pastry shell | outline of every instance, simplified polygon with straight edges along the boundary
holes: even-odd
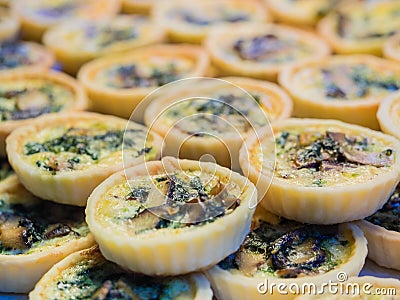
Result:
[[[377,114],[377,118],[379,122],[381,130],[386,133],[394,136],[400,139],[400,92],[387,97],[380,105]]]
[[[125,118],[130,118],[134,110],[137,117],[133,117],[133,121],[143,122],[143,116],[146,104],[138,105],[144,98],[158,87],[148,87],[116,88],[106,86],[97,82],[95,77],[100,72],[116,65],[133,64],[142,65],[145,67],[155,59],[178,60],[181,58],[189,61],[192,65],[190,69],[181,74],[182,77],[200,77],[206,75],[210,66],[208,54],[199,46],[187,45],[155,45],[132,51],[127,53],[123,56],[117,57],[105,57],[97,59],[83,66],[77,75],[79,80],[85,87],[91,100],[91,109],[97,112],[111,114]]]
[[[122,0],[122,12],[128,14],[140,14],[149,15],[154,7],[160,3],[162,1],[156,0]]]
[[[220,74],[227,76],[243,76],[264,79],[276,82],[278,73],[283,67],[299,63],[317,60],[330,55],[330,48],[323,40],[314,34],[306,31],[284,25],[264,24],[242,24],[237,26],[233,25],[225,25],[211,30],[204,43],[204,44],[210,55],[213,64],[217,67]],[[292,42],[291,51],[296,51],[296,45],[307,45],[311,50],[302,57],[298,57],[292,61],[288,62],[264,62],[260,61],[244,60],[231,50],[235,42],[242,38],[253,38],[257,36],[265,36],[270,34]]]
[[[254,209],[249,205],[256,199],[256,191],[253,185],[243,176],[215,164],[188,160],[180,160],[170,157],[166,157],[161,161],[155,161],[133,167],[113,175],[96,188],[89,198],[86,210],[86,220],[105,258],[133,271],[151,275],[174,275],[183,274],[212,266],[231,253],[237,250],[248,232]],[[227,177],[242,189],[241,203],[234,211],[211,222],[196,228],[191,226],[178,229],[156,230],[136,235],[127,233],[122,230],[106,228],[99,222],[96,209],[100,203],[101,196],[111,187],[124,182],[128,179],[137,176],[145,176],[149,174],[163,174],[177,170],[200,170],[204,172],[211,172],[221,178]]]
[[[146,145],[151,145],[155,150],[154,159],[158,158],[161,151],[162,142],[160,137],[143,126],[117,117],[85,112],[66,113],[44,117],[35,121],[30,122],[30,125],[22,127],[14,131],[7,139],[7,151],[9,161],[22,183],[29,191],[41,198],[61,203],[81,206],[85,206],[87,199],[92,191],[105,179],[112,174],[126,167],[132,166],[151,158],[143,155],[137,156],[127,154],[126,160],[122,150],[116,151],[105,157],[97,164],[93,164],[82,170],[62,171],[56,174],[45,173],[34,164],[26,159],[26,155],[23,152],[24,145],[34,136],[40,136],[43,131],[48,129],[66,126],[66,128],[71,127],[78,122],[101,123],[110,128],[129,129],[129,128],[143,130],[146,134]]]
[[[240,0],[223,0],[221,1],[205,0],[198,2],[189,3],[183,0],[162,2],[153,7],[153,16],[164,26],[167,31],[169,39],[173,42],[189,43],[200,44],[205,38],[210,28],[231,22],[227,21],[220,21],[213,24],[202,25],[192,24],[184,20],[181,15],[173,16],[174,14],[189,13],[199,14],[207,20],[207,14],[219,14],[218,11],[222,9],[225,13],[231,9],[249,18],[246,20],[233,22],[236,23],[246,23],[250,22],[261,23],[266,22],[271,20],[267,10],[258,1],[252,0],[247,0],[244,2]]]
[[[228,300],[239,299],[247,300],[276,299],[293,299],[297,296],[288,289],[291,285],[300,286],[312,283],[319,287],[328,282],[337,282],[339,277],[343,272],[350,276],[357,276],[363,267],[367,252],[367,243],[361,230],[355,224],[339,224],[339,232],[347,232],[351,233],[354,240],[354,245],[349,259],[337,267],[325,273],[317,275],[294,278],[279,278],[271,276],[259,277],[251,277],[240,274],[234,274],[221,268],[217,265],[205,272],[218,299]],[[280,294],[277,289],[280,284],[285,285],[287,294]],[[275,288],[271,294],[268,289],[265,295],[257,290],[260,289],[261,291],[265,288],[271,287],[275,284]]]
[[[263,141],[273,134],[268,130],[262,130],[256,134],[252,133],[245,141],[240,151],[239,160],[243,173],[255,184],[258,190],[260,204],[268,210],[280,216],[301,222],[315,224],[333,224],[357,220],[369,216],[382,207],[394,190],[400,178],[400,144],[398,140],[388,135],[359,126],[345,123],[335,120],[303,119],[286,119],[272,125],[275,134],[283,130],[291,128],[321,128],[321,131],[332,130],[338,130],[346,134],[360,134],[377,139],[389,148],[393,149],[394,154],[393,165],[384,173],[378,174],[370,180],[364,182],[320,187],[312,186],[305,186],[300,183],[287,182],[282,178],[274,176],[276,168],[275,162],[263,157],[266,166],[271,166],[268,170],[257,165],[254,160],[260,147],[264,148]],[[275,150],[272,155],[275,159]]]
[[[18,19],[7,9],[0,7],[0,43],[8,41],[15,40],[17,37],[19,32],[20,26]]]
[[[31,70],[14,70],[16,71],[0,73],[0,84],[9,81],[21,81],[33,79],[34,80],[44,80],[67,87],[74,95],[70,103],[61,110],[63,112],[72,112],[85,110],[88,106],[88,99],[84,88],[73,78],[65,74],[53,71],[45,70],[47,71]],[[5,141],[8,135],[14,130],[22,126],[30,125],[34,118],[27,118],[29,119],[11,120],[0,122],[0,156],[5,156]],[[41,118],[48,115],[53,115],[57,113],[51,113],[42,115],[34,119]]]
[[[55,264],[60,261],[65,257],[72,253],[92,246],[95,242],[92,234],[90,233],[83,237],[69,241],[55,247],[49,247],[42,250],[30,254],[8,255],[0,255],[0,265],[2,272],[0,272],[0,292],[26,293],[32,290],[37,281]],[[15,175],[8,179],[7,185],[1,185],[0,192],[3,193],[20,195],[29,194],[19,182]],[[32,198],[32,195],[27,196]]]
[[[400,34],[397,34],[387,39],[383,46],[383,55],[385,58],[400,62]]]
[[[375,130],[379,130],[380,128],[376,115],[379,105],[393,91],[384,92],[377,94],[371,94],[363,97],[351,99],[331,99],[317,91],[325,88],[312,85],[317,83],[319,70],[339,65],[348,66],[368,66],[380,73],[388,74],[397,78],[400,76],[400,65],[387,60],[370,55],[339,55],[323,59],[318,61],[295,65],[295,66],[284,68],[279,75],[279,82],[288,92],[294,100],[294,116],[303,118],[304,117],[328,119],[335,119],[350,123],[368,127]],[[305,73],[311,73],[306,75],[309,79],[305,80]]]
[[[163,41],[165,36],[164,29],[157,23],[146,17],[123,15],[109,19],[94,21],[80,20],[69,20],[50,29],[44,34],[43,39],[44,44],[55,53],[57,59],[62,65],[64,71],[72,75],[76,75],[81,66],[89,61],[102,56],[109,55],[113,57],[122,57],[124,52],[145,46],[158,43]],[[85,35],[85,30],[94,28],[102,30],[113,30],[113,25],[118,31],[122,28],[136,29],[138,35],[131,40],[119,41],[112,41],[109,45],[92,47],[85,39],[89,39]],[[98,39],[97,35],[89,38]],[[84,48],[81,43],[89,45]]]

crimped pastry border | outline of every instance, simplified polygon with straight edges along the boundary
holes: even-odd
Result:
[[[377,112],[377,118],[379,122],[381,128],[384,133],[390,134],[394,136],[400,140],[400,117],[398,119],[395,119],[396,112],[394,107],[397,106],[397,112],[399,116],[400,116],[400,91],[388,97],[381,103]]]

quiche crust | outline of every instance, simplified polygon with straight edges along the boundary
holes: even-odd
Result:
[[[92,233],[93,233],[102,253],[107,259],[133,271],[151,275],[172,275],[183,274],[212,266],[227,255],[235,251],[242,242],[249,229],[251,220],[254,210],[250,205],[256,199],[256,191],[254,187],[247,179],[236,173],[215,164],[188,160],[180,160],[170,157],[166,157],[161,161],[155,161],[133,167],[113,175],[96,188],[89,198],[86,210],[86,220]],[[185,172],[191,170],[214,174],[219,178],[229,178],[227,183],[233,183],[241,188],[240,204],[231,213],[216,218],[211,222],[198,226],[194,225],[173,229],[155,229],[148,232],[138,233],[129,233],[123,228],[118,228],[102,225],[99,219],[98,210],[102,203],[101,199],[108,189],[122,183],[128,179],[143,176],[172,173],[176,171]]]
[[[299,117],[304,117],[330,119],[337,119],[342,121],[367,127],[377,130],[380,128],[376,115],[380,103],[397,89],[396,80],[400,74],[400,65],[387,60],[368,55],[342,55],[334,56],[317,61],[301,64],[283,69],[279,76],[279,82],[290,94],[294,101],[294,116]],[[380,87],[377,80],[376,88],[373,83],[368,83],[366,87],[358,89],[356,82],[360,78],[352,79],[351,76],[370,76],[375,79],[384,76],[381,80],[393,81],[394,86]],[[362,95],[355,95],[355,90]],[[334,85],[328,85],[331,80]],[[370,80],[365,77],[365,81]],[[328,91],[323,94],[323,90]]]
[[[304,274],[295,278],[282,278],[267,274],[261,275],[256,274],[252,276],[246,274],[241,270],[236,270],[225,269],[218,264],[212,268],[204,271],[211,284],[218,299],[232,299],[255,300],[268,298],[269,299],[293,299],[298,295],[287,288],[286,290],[287,294],[280,294],[276,288],[279,284],[294,285],[300,286],[312,282],[318,287],[330,281],[337,282],[338,274],[344,272],[350,276],[354,276],[358,275],[363,266],[367,253],[367,243],[361,230],[354,224],[345,223],[339,225],[338,233],[351,236],[352,240],[352,248],[348,258],[339,265],[324,273],[316,274]],[[259,292],[258,289],[266,291],[264,293]],[[275,284],[275,290],[272,289]],[[265,286],[266,282],[268,286]]]
[[[83,112],[79,113],[75,112],[44,117],[14,131],[7,139],[7,151],[9,161],[24,186],[34,194],[44,199],[66,204],[85,206],[88,197],[95,187],[112,174],[126,167],[132,166],[140,163],[147,159],[157,159],[161,150],[161,138],[156,134],[147,130],[144,126],[115,117],[93,113]],[[71,150],[79,156],[76,163],[81,164],[78,169],[74,169],[74,162],[71,157],[66,162],[63,154],[67,155],[69,150],[50,150],[38,148],[34,153],[25,154],[27,145],[31,142],[44,144],[59,139],[64,140],[62,136],[58,137],[59,133],[65,135],[73,129],[91,132],[96,132],[96,126],[103,126],[105,136],[109,130],[137,130],[145,134],[145,139],[138,138],[138,141],[144,143],[139,147],[145,146],[151,152],[131,151],[128,146],[124,148],[126,155],[122,153],[123,144],[115,145],[115,149],[103,157],[85,161],[79,162],[86,150]],[[45,136],[51,132],[53,140]],[[79,147],[79,143],[73,147]],[[31,154],[35,158],[30,158]],[[79,131],[77,139],[79,140]],[[87,152],[86,154],[94,155]]]
[[[238,0],[226,0],[218,1],[208,0],[199,2],[189,3],[181,0],[169,2],[161,2],[154,6],[153,15],[164,26],[167,31],[169,39],[174,42],[200,44],[205,38],[210,28],[228,23],[241,23],[252,22],[261,23],[270,21],[270,17],[267,10],[265,10],[261,3],[253,0],[248,0],[245,2]]]
[[[58,243],[53,246],[44,247],[42,250],[31,253],[14,255],[0,254],[0,266],[2,271],[0,274],[0,292],[26,293],[32,290],[37,281],[55,264],[60,261],[65,257],[72,253],[92,246],[95,242],[92,234],[89,233],[85,236],[62,243]],[[7,179],[7,185],[2,184],[0,188],[0,193],[5,194],[9,194],[13,197],[27,197],[26,201],[24,198],[16,199],[19,203],[23,204],[30,200],[32,197],[19,182],[16,176],[14,175]],[[43,212],[44,214],[49,212]]]
[[[400,139],[400,93],[396,93],[386,98],[380,105],[377,114],[377,118],[379,122],[381,128],[384,133],[390,134]]]
[[[43,37],[43,41],[46,46],[53,51],[67,73],[76,75],[81,66],[94,59],[103,56],[122,57],[122,53],[149,45],[158,43],[163,41],[165,37],[164,29],[156,22],[150,18],[142,16],[137,16],[122,15],[109,19],[105,19],[96,21],[78,20],[72,20],[63,23],[52,28],[45,33]]]
[[[331,224],[357,220],[368,216],[382,207],[395,188],[399,180],[400,158],[399,160],[400,148],[399,141],[388,135],[359,126],[349,124],[334,120],[302,119],[288,119],[272,124],[275,137],[282,132],[296,129],[300,132],[311,132],[316,131],[322,133],[326,131],[341,132],[353,137],[359,135],[370,139],[374,139],[384,148],[392,149],[394,157],[389,167],[369,178],[365,179],[367,175],[353,175],[331,169],[331,174],[341,174],[343,181],[323,184],[328,173],[323,173],[322,180],[311,184],[302,183],[305,177],[300,175],[294,180],[290,174],[286,179],[277,173],[280,164],[279,160],[275,161],[275,152],[267,149],[274,147],[275,141],[270,132],[266,130],[250,135],[245,142],[240,151],[239,161],[243,172],[257,187],[261,204],[270,211],[278,215],[301,222],[316,224]],[[272,176],[274,176],[270,188],[268,185]],[[302,169],[291,167],[297,172]],[[261,155],[263,150],[267,151]]]
[[[51,291],[48,291],[57,283],[53,281],[58,278],[62,278],[63,272],[79,264],[91,261],[99,261],[104,259],[102,256],[98,246],[96,246],[73,253],[52,267],[40,280],[36,285],[34,290],[30,292],[29,299],[36,300],[49,298]],[[193,273],[183,276],[195,287],[195,292],[193,300],[211,300],[213,293],[207,280],[203,274],[199,273]],[[136,275],[125,270],[125,274],[134,276]]]
[[[122,11],[123,13],[132,14],[140,14],[149,15],[152,10],[155,6],[159,4],[160,0],[122,0]]]
[[[135,65],[139,70],[142,68],[161,68],[161,72],[168,65],[175,61],[177,65],[176,74],[177,79],[183,77],[199,77],[204,76],[208,73],[209,67],[209,58],[207,53],[200,46],[184,45],[157,45],[135,50],[120,57],[108,57],[100,58],[84,65],[77,75],[79,80],[85,87],[92,102],[92,109],[97,112],[111,114],[128,119],[137,106],[139,111],[135,111],[135,115],[140,117],[132,119],[142,123],[145,105],[137,105],[157,87],[152,84],[149,86],[135,86],[134,84],[128,87],[117,87],[109,86],[106,82],[116,78],[117,75],[110,75],[110,78],[105,78],[103,83],[99,82],[96,78],[100,74],[119,66],[130,66]]]
[[[15,83],[32,80],[38,80],[56,84],[69,90],[73,95],[68,101],[61,109],[62,112],[75,112],[87,109],[89,102],[85,90],[77,81],[68,75],[53,71],[43,71],[33,70],[29,71],[25,70],[14,71],[0,74],[0,83]],[[8,120],[0,122],[0,156],[5,156],[5,141],[8,135],[14,130],[22,126],[30,125],[34,118],[26,118],[24,119]],[[51,115],[57,113],[48,113],[37,116],[38,119],[46,115]]]
[[[17,0],[10,3],[11,9],[18,17],[21,23],[21,28],[22,38],[26,40],[31,40],[40,42],[45,31],[63,21],[70,19],[71,17],[80,18],[84,18],[94,20],[98,20],[104,18],[109,18],[115,15],[119,12],[121,4],[119,0],[107,1],[109,0],[92,0],[81,3],[78,1],[71,0],[65,1],[64,6],[53,3],[46,0]]]
[[[243,24],[239,25],[225,25],[211,30],[204,44],[210,55],[212,62],[218,69],[220,75],[227,76],[243,76],[264,79],[276,82],[278,73],[284,66],[291,65],[297,63],[317,60],[330,55],[330,48],[322,39],[307,31],[283,25],[265,24]],[[262,46],[253,53],[251,49],[259,38],[265,39],[265,45]],[[250,43],[250,50],[243,49],[246,43]],[[242,47],[242,54],[235,53]]]
[[[198,81],[188,81],[187,85],[183,80],[181,88],[178,86],[175,90],[169,89],[164,94],[162,89],[155,94],[145,112],[144,118],[145,124],[164,137],[166,145],[165,152],[168,155],[197,160],[207,154],[213,156],[217,163],[226,167],[230,167],[234,170],[240,170],[238,158],[240,148],[247,133],[256,127],[267,126],[269,121],[273,122],[290,117],[292,109],[292,102],[289,96],[276,84],[255,79],[239,77],[223,77],[218,80],[199,79]],[[232,124],[232,128],[222,129],[216,134],[211,127],[209,129],[201,127],[199,122],[193,119],[192,124],[195,128],[191,126],[179,125],[183,118],[191,119],[193,113],[206,117],[208,113],[213,114],[218,117],[218,111],[204,111],[196,98],[201,97],[218,101],[219,97],[226,108],[231,107],[235,110],[230,114],[225,112],[221,114],[221,118],[226,118],[227,122]],[[249,128],[241,128],[240,124],[233,123],[238,111],[242,111],[245,121],[250,123]],[[179,116],[169,116],[169,113],[174,114],[174,109],[193,109],[197,104],[199,107],[198,111],[185,111]],[[186,99],[195,99],[194,104],[179,108],[180,104],[184,106]],[[225,99],[229,94],[241,100],[236,102]],[[196,86],[195,91],[192,86]]]
[[[10,13],[8,9],[0,7],[0,42],[4,42],[11,41],[16,39],[20,28],[20,25],[18,20],[15,16]]]

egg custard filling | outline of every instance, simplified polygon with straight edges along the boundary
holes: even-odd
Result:
[[[364,219],[375,225],[383,227],[387,230],[394,231],[400,234],[400,217],[399,219],[400,213],[400,183],[391,196],[382,208],[372,215]]]
[[[297,40],[276,35],[272,33],[263,35],[259,35],[252,37],[237,39],[232,46],[231,53],[246,61],[253,61],[272,64],[287,63],[306,56],[313,52],[313,49],[311,45]]]
[[[271,221],[260,219],[253,220],[252,228],[239,250],[226,258],[217,265],[233,274],[241,274],[250,277],[260,277],[271,276],[281,278],[296,278],[306,276],[311,276],[325,273],[330,271],[347,260],[352,256],[354,240],[350,235],[340,232],[337,225],[328,226],[306,225],[282,218],[277,218],[277,220]]]
[[[85,237],[89,234],[89,230],[85,220],[84,209],[72,206],[58,204],[36,198],[25,190],[21,188],[14,195],[4,191],[0,193],[0,255],[26,255],[41,252],[51,248],[60,246],[72,240]]]
[[[92,165],[101,165],[105,163],[110,163],[117,158],[120,160],[122,145],[125,151],[129,152],[130,157],[136,157],[145,156],[150,159],[154,159],[158,150],[150,146],[145,146],[146,134],[146,130],[142,127],[126,129],[119,124],[112,125],[92,120],[90,122],[78,121],[73,125],[67,126],[62,125],[50,128],[45,128],[35,137],[26,142],[23,147],[23,154],[26,161],[35,166],[43,173],[55,175],[61,172],[67,172],[77,170],[86,170]]]
[[[72,90],[64,85],[46,80],[40,79],[26,79],[16,80],[12,78],[3,80],[0,84],[0,121],[2,122],[14,120],[20,120],[37,117],[42,115],[61,111],[73,105],[75,96]]]
[[[163,175],[155,175],[148,177],[137,177],[124,183],[114,186],[106,192],[102,200],[97,207],[97,218],[99,223],[108,228],[114,228],[119,231],[123,230],[134,235],[149,234],[156,230],[172,230],[185,227],[200,226],[213,222],[217,219],[233,212],[240,203],[240,189],[236,184],[224,182],[224,178],[219,178],[209,173],[202,174],[198,171],[186,171]],[[164,204],[165,197],[167,200]]]
[[[293,129],[278,132],[275,137],[276,155],[277,162],[276,163],[275,175],[279,178],[292,183],[312,187],[336,186],[360,183],[370,180],[380,174],[387,172],[393,164],[394,155],[394,151],[374,137],[368,137],[360,135],[353,135],[334,130],[334,128],[323,131],[319,130],[315,127],[310,126],[306,129],[299,130]],[[264,156],[268,157],[274,154],[269,151],[264,147]],[[267,157],[266,161],[271,161]]]
[[[99,83],[111,88],[120,89],[159,87],[173,81],[183,78],[185,73],[189,73],[193,62],[187,59],[154,57],[149,59],[148,64],[141,64],[140,62],[129,64],[115,64],[101,70],[96,74],[94,80]]]
[[[203,137],[212,134],[219,135],[223,133],[235,132],[236,130],[242,133],[246,132],[254,126],[260,127],[268,123],[266,112],[273,110],[267,106],[268,102],[260,100],[265,95],[257,94],[250,96],[242,92],[238,93],[226,91],[226,92],[217,93],[209,99],[196,99],[179,102],[170,107],[160,116],[168,127],[172,127],[175,122],[178,122],[176,127],[187,134]],[[256,100],[251,101],[251,97]]]
[[[300,85],[304,91],[304,83],[314,85],[310,91],[315,99],[319,98],[331,100],[353,100],[370,97],[377,96],[381,97],[392,93],[400,89],[400,80],[392,70],[380,70],[372,65],[357,63],[351,63],[347,62],[324,66],[314,66],[306,67],[297,73],[293,79],[300,88]]]

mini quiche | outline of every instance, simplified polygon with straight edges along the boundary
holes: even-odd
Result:
[[[9,133],[20,126],[31,124],[32,120],[45,115],[68,111],[77,111],[86,109],[88,105],[88,100],[83,87],[74,79],[64,74],[49,71],[27,70],[22,69],[18,71],[8,72],[0,72],[0,156],[5,156],[5,140]]]
[[[20,41],[14,42],[4,43],[0,44],[0,74],[12,71],[30,71],[34,70],[40,72],[49,69],[54,65],[55,59],[53,53],[46,48],[39,44],[31,42],[25,42]]]
[[[35,289],[29,294],[29,300],[40,300],[44,299],[53,300],[86,299],[117,299],[148,300],[152,299],[175,300],[211,300],[213,295],[210,285],[205,276],[199,273],[172,277],[152,277],[136,273],[132,273],[105,259],[102,255],[97,246],[74,253],[63,260],[50,269],[36,285]]]
[[[387,39],[383,46],[383,54],[385,58],[393,60],[400,62],[400,34],[397,34]]]
[[[120,0],[87,0],[83,1],[79,0],[12,0],[10,3],[12,11],[19,17],[21,23],[22,35],[24,39],[40,41],[44,32],[55,25],[67,20],[76,19],[83,19],[98,20],[111,17],[117,14],[120,8]]]
[[[311,61],[320,59],[329,55],[330,51],[329,46],[321,39],[312,33],[291,27],[282,25],[264,24],[242,24],[238,25],[225,25],[211,30],[205,41],[205,45],[215,66],[222,75],[235,75],[265,79],[270,80],[276,80],[278,72],[284,67],[292,64]]]
[[[398,299],[398,295],[400,295],[400,281],[392,278],[381,278],[370,276],[365,276],[361,277],[351,277],[345,282],[340,285],[342,288],[343,293],[338,292],[334,293],[328,291],[320,295],[303,295],[295,298],[295,300],[339,300],[343,299],[354,300],[393,300]]]
[[[332,10],[337,4],[340,0],[295,0],[297,1],[289,0],[282,0],[278,1],[274,0],[264,0],[267,7],[272,14],[275,20],[284,23],[296,25],[301,26],[312,26],[316,24],[318,20]]]
[[[143,99],[155,89],[170,82],[187,77],[200,77],[206,75],[209,67],[209,58],[205,50],[198,46],[186,45],[155,45],[130,52],[118,57],[103,57],[84,65],[78,74],[78,79],[85,86],[92,101],[92,110],[102,113],[111,114],[126,118],[129,118],[134,110]],[[140,105],[138,109],[141,109],[140,118],[134,121],[142,122],[144,106]]]
[[[149,131],[144,126],[115,117],[91,113],[82,113],[67,113],[46,117],[33,121],[28,125],[13,131],[7,139],[7,148],[8,158],[10,163],[25,187],[34,194],[41,198],[61,203],[84,206],[89,195],[98,184],[113,173],[127,167],[158,157],[161,147],[161,138]],[[124,154],[124,162],[122,150],[123,146]]]
[[[305,117],[341,120],[345,122],[357,124],[379,130],[379,125],[376,115],[379,105],[388,95],[392,94],[400,89],[400,65],[371,55],[345,55],[341,56],[333,56],[319,61],[302,64],[286,68],[279,74],[279,82],[290,94],[294,100],[294,116],[299,117]]]
[[[166,157],[161,161],[153,161],[127,169],[111,176],[95,189],[89,198],[86,210],[86,220],[105,258],[133,271],[151,275],[179,275],[212,266],[239,247],[248,231],[256,202],[257,193],[253,184],[244,177],[230,170],[211,163],[177,159],[172,157]]]
[[[328,41],[336,53],[348,54],[355,53],[365,53],[369,54],[382,55],[382,47],[387,38],[399,31],[400,25],[400,1],[376,1],[372,2],[358,1],[343,1],[343,3],[337,7],[337,9],[326,16],[319,22],[317,28],[320,35]]]
[[[70,20],[52,28],[45,33],[43,39],[44,44],[54,52],[57,58],[61,63],[65,72],[75,75],[83,64],[95,58],[106,55],[120,54],[125,51],[160,42],[164,39],[164,29],[158,24],[143,16],[123,16],[122,15],[109,19],[92,21],[84,20],[79,21],[75,20]]]
[[[400,179],[400,142],[393,137],[370,129],[333,120],[305,119],[289,119],[278,122],[273,125],[274,135],[268,131],[261,132],[257,135],[252,134],[246,141],[240,152],[239,160],[244,174],[249,177],[252,182],[259,185],[259,195],[262,200],[261,204],[269,210],[281,216],[302,222],[320,224],[330,224],[356,220],[369,216],[377,210],[382,207],[395,188]],[[265,182],[269,183],[271,176],[275,176],[268,191],[265,187]]]
[[[390,134],[400,139],[400,92],[389,97],[382,102],[379,107],[377,114],[377,118],[379,122],[381,128],[383,132]]]
[[[256,0],[221,0],[217,1],[213,0],[204,0],[190,3],[184,0],[178,0],[176,1],[165,1],[156,5],[153,11],[153,16],[163,24],[168,33],[170,40],[177,42],[185,42],[198,44],[202,42],[211,28],[228,23],[245,23],[251,22],[260,23],[271,20],[269,15],[260,2]]]
[[[0,43],[2,43],[6,41],[15,40],[17,37],[20,28],[20,24],[18,20],[8,9],[0,7]]]
[[[206,271],[206,275],[210,281],[218,299],[239,299],[243,300],[274,299],[293,299],[296,295],[296,291],[286,289],[287,295],[280,294],[271,288],[274,285],[300,285],[313,282],[319,288],[325,283],[337,281],[337,276],[343,272],[351,276],[356,276],[362,268],[367,254],[367,242],[361,230],[353,224],[345,224],[324,226],[318,225],[306,225],[278,217],[266,211],[259,207],[254,215],[250,232],[238,250],[228,256],[211,269]]]
[[[363,231],[368,241],[368,257],[380,265],[389,268],[400,270],[400,258],[398,254],[398,249],[400,245],[400,183],[394,192],[390,197],[383,207],[372,215],[357,223]]]
[[[6,186],[1,185],[0,194],[0,292],[26,293],[31,290],[44,273],[56,263],[71,253],[94,245],[94,240],[85,221],[84,209],[72,206],[64,205],[39,199],[30,194],[18,181],[15,176],[12,181]]]
[[[255,79],[236,77],[226,77],[219,80],[207,78],[187,80],[181,88],[172,87],[160,90],[156,94],[147,108],[144,116],[145,124],[164,137],[166,145],[165,154],[173,156],[198,160],[204,155],[212,155],[218,164],[238,170],[240,169],[238,158],[239,151],[244,138],[249,131],[269,125],[269,121],[274,121],[290,117],[292,109],[292,101],[282,89],[275,84]]]

